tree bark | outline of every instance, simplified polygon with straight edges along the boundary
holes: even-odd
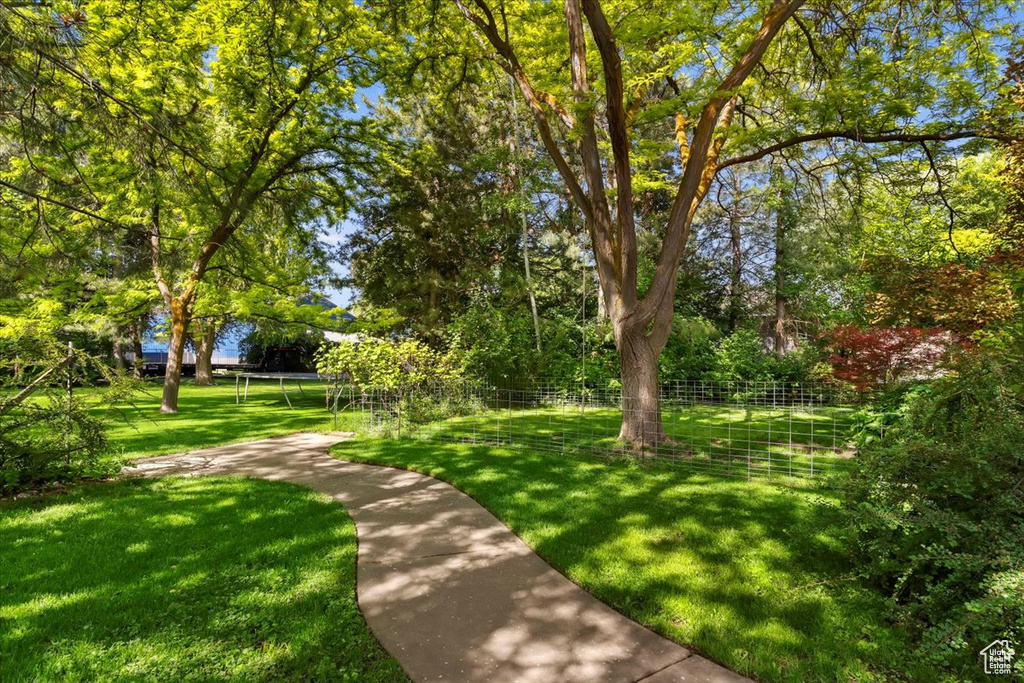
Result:
[[[181,379],[181,372],[186,336],[190,320],[188,307],[179,297],[170,300],[171,318],[171,337],[168,352],[160,413],[176,413],[178,409],[178,397]]]
[[[205,323],[196,331],[201,333],[195,339],[196,367],[195,384],[203,386],[211,386],[215,385],[212,367],[212,357],[216,340],[217,327],[214,322]]]
[[[775,302],[775,311],[772,331],[773,349],[776,356],[783,357],[787,354],[787,340],[785,326],[787,311],[787,303],[785,291],[786,283],[786,253],[787,223],[789,215],[789,209],[788,205],[789,197],[787,192],[783,189],[782,196],[782,202],[776,213],[776,221],[774,238]]]
[[[124,370],[126,364],[125,362],[124,349],[122,345],[122,340],[120,336],[121,329],[118,329],[112,341],[112,354],[115,367],[119,372]]]
[[[733,201],[730,212],[729,221],[731,256],[730,287],[729,292],[729,311],[728,326],[730,332],[736,332],[742,310],[741,288],[742,268],[742,259],[740,217],[740,197],[738,183],[738,175],[734,173]]]
[[[136,379],[142,378],[144,363],[144,356],[142,344],[142,319],[138,319],[132,323],[130,331],[131,337],[133,356],[133,361],[132,365],[133,375]]]
[[[622,403],[623,416],[619,439],[632,445],[634,451],[640,452],[644,449],[654,447],[667,440],[663,428],[660,404],[660,389],[657,363],[659,351],[652,347],[651,342],[643,329],[633,330],[623,328],[616,338],[621,363]]]

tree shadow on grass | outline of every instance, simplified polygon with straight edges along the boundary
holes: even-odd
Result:
[[[659,466],[644,466],[477,446],[401,441],[358,441],[339,444],[331,452],[338,457],[413,469],[443,479],[477,499],[530,544],[546,560],[603,601],[661,633],[739,671],[766,680],[847,680],[865,677],[867,669],[884,670],[904,654],[904,638],[885,624],[883,604],[849,577],[847,532],[834,501],[820,494],[697,474]]]
[[[295,486],[249,479],[192,479],[136,480],[82,488],[69,494],[4,504],[0,509],[0,654],[4,680],[334,680],[405,681],[400,667],[379,647],[355,605],[355,529],[341,508]]]
[[[306,388],[305,393],[299,393],[293,386],[289,386],[290,409],[276,383],[253,383],[248,401],[236,404],[233,380],[222,380],[223,384],[206,388],[183,383],[179,404],[179,413],[162,415],[159,411],[160,398],[158,385],[132,405],[110,410],[100,406],[94,409],[95,414],[107,416],[110,426],[108,433],[111,452],[128,457],[139,457],[180,452],[240,441],[253,440],[299,431],[351,430],[352,416],[342,414],[336,427],[325,405],[322,387],[318,385]]]

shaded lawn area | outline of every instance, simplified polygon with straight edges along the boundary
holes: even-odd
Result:
[[[96,407],[92,413],[109,421],[108,437],[112,454],[131,458],[180,452],[235,442],[259,439],[301,431],[330,431],[334,429],[332,415],[325,406],[323,385],[315,382],[304,383],[305,394],[300,394],[294,383],[286,384],[293,409],[289,409],[277,382],[251,382],[247,403],[236,405],[234,379],[220,379],[214,387],[197,386],[184,380],[180,388],[179,413],[163,415],[159,412],[161,385],[156,383],[147,386],[147,393],[136,399],[135,405],[112,408]],[[346,431],[353,429],[351,416],[341,413],[337,430]],[[85,396],[98,398],[103,388],[79,389]]]
[[[72,493],[0,503],[0,676],[4,681],[169,680],[210,680],[267,681],[288,680],[407,681],[398,664],[385,653],[368,629],[355,602],[356,540],[354,526],[341,506],[303,488],[288,484],[243,479],[169,478],[155,481],[135,480],[80,487]]]
[[[794,408],[738,407],[729,405],[696,404],[666,407],[662,415],[664,430],[671,442],[651,453],[659,457],[678,459],[698,469],[714,473],[779,478],[810,478],[819,474],[843,471],[852,452],[848,444],[853,412],[850,408]],[[540,451],[595,453],[627,453],[627,447],[617,439],[622,422],[622,411],[615,409],[565,406],[490,410],[407,429],[419,436],[458,442],[512,443]]]
[[[555,455],[474,445],[441,444],[412,440],[358,440],[336,445],[331,452],[338,458],[409,468],[448,481],[477,500],[510,527],[551,564],[606,603],[651,628],[731,668],[764,681],[861,681],[903,673],[919,679],[931,679],[929,672],[907,672],[909,648],[900,632],[886,625],[882,601],[849,577],[846,531],[835,498],[830,494],[699,474],[665,466]]]

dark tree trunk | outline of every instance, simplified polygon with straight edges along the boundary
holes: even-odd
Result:
[[[142,377],[144,362],[144,358],[142,344],[142,320],[137,320],[132,323],[130,331],[131,337],[133,356],[133,376],[137,379]]]
[[[119,329],[117,334],[112,341],[112,354],[115,367],[119,372],[123,370],[126,364],[125,359],[124,350],[120,336],[121,329]]]
[[[160,413],[176,413],[178,409],[178,399],[185,342],[189,321],[189,315],[188,306],[176,297],[170,301],[171,315],[171,335],[160,409]]]
[[[653,348],[647,335],[643,329],[634,330],[623,329],[615,335],[621,364],[622,400],[623,417],[619,439],[631,444],[635,451],[654,447],[667,440],[663,428],[660,406],[660,391],[658,373],[658,360],[659,350]]]
[[[196,365],[195,384],[205,386],[215,385],[212,368],[212,357],[216,339],[216,324],[211,322],[202,325],[200,335],[195,339],[196,357]]]
[[[785,356],[787,352],[787,341],[785,329],[787,310],[787,303],[785,294],[786,280],[785,274],[786,260],[785,246],[787,229],[788,209],[788,194],[784,192],[782,204],[777,211],[774,240],[775,300],[775,312],[772,331],[773,351],[779,357]]]
[[[742,261],[739,196],[738,191],[734,194],[729,221],[730,234],[731,262],[729,298],[729,315],[728,324],[730,332],[734,332],[737,328],[742,310],[741,287]]]

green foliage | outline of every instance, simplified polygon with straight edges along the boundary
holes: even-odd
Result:
[[[1020,386],[1020,368],[1003,365],[993,358],[984,356],[962,360],[955,374],[906,394],[904,419],[895,433],[883,441],[868,444],[858,459],[856,471],[849,484],[847,506],[860,540],[855,551],[862,573],[891,600],[893,618],[910,627],[918,643],[918,655],[947,671],[950,680],[982,677],[976,661],[977,652],[997,636],[1019,643],[1024,635],[1024,458],[1020,446],[1024,437],[1024,405],[1021,394],[1010,387]]]
[[[462,98],[437,100],[420,91],[375,109],[374,120],[397,140],[387,163],[376,164],[363,180],[357,215],[360,225],[343,246],[342,253],[351,260],[351,276],[366,302],[376,307],[393,308],[404,320],[405,325],[423,338],[437,344],[452,317],[470,306],[482,289],[516,290],[520,284],[522,260],[517,258],[519,222],[510,210],[508,123],[503,111],[496,111],[486,92],[480,93],[467,85]]]
[[[120,468],[120,463],[103,458],[107,447],[104,422],[90,415],[87,405],[81,400],[58,390],[47,390],[44,395],[18,407],[0,417],[0,494],[86,477],[98,477],[115,473]]]
[[[329,270],[317,234],[346,215],[352,178],[375,131],[354,114],[357,90],[375,81],[366,55],[387,53],[387,41],[368,24],[366,11],[357,3],[265,0],[256,3],[206,0],[178,5],[147,4],[129,7],[116,0],[60,1],[50,5],[4,6],[0,23],[0,81],[4,82],[0,121],[0,281],[5,282],[0,310],[0,338],[28,327],[84,332],[115,341],[162,301],[177,319],[171,331],[181,342],[191,315],[220,319],[230,314],[243,319],[295,316],[294,300],[321,286]]]
[[[100,360],[82,351],[69,350],[52,339],[28,339],[17,342],[0,343],[0,488],[0,494],[68,482],[83,477],[99,477],[116,473],[122,464],[108,453],[106,409],[133,400],[139,389],[137,381],[111,370]],[[102,409],[97,409],[95,402],[82,396],[79,386],[90,382],[97,373],[108,383],[103,395]]]
[[[673,333],[659,359],[659,373],[662,378],[668,380],[696,379],[707,377],[717,368],[719,360],[715,343],[721,336],[716,327],[703,318],[686,318],[676,315]]]
[[[470,307],[456,316],[448,327],[446,343],[453,352],[458,354],[468,374],[494,382],[507,382],[513,378],[526,379],[538,375],[538,358],[533,345],[531,323],[528,310],[524,307],[510,310],[504,306],[481,303]],[[545,325],[545,330],[549,330],[551,326]]]
[[[461,379],[462,374],[451,358],[431,349],[421,342],[411,339],[397,341],[368,338],[355,343],[341,342],[323,346],[316,354],[318,372],[323,375],[347,379],[362,391],[375,390],[391,391],[407,386],[433,382],[447,382]]]
[[[701,378],[719,381],[760,381],[799,382],[814,379],[814,369],[819,360],[817,350],[805,344],[781,357],[769,352],[761,335],[750,329],[742,328],[723,338],[714,346],[714,363]]]

